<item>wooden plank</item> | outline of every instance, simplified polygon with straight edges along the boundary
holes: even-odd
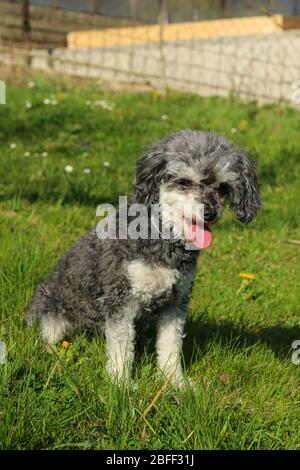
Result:
[[[63,21],[49,17],[50,18],[42,18],[44,19],[31,18],[31,29],[43,29],[51,31],[58,31],[66,34],[74,29],[79,30],[86,30],[89,26],[93,26],[86,23],[82,24],[83,23],[75,24],[71,23],[69,24]],[[21,21],[21,17],[12,16],[13,15],[0,16],[0,25],[15,26],[20,25]],[[103,17],[100,23],[94,27],[105,28],[110,28],[115,27],[114,21],[112,21]]]
[[[85,24],[87,26],[92,25],[101,27],[106,24],[117,27],[119,25],[123,27],[127,25],[131,25],[132,21],[129,19],[96,15],[92,13],[81,12],[68,10],[46,6],[30,5],[30,14],[32,20],[45,21],[52,21],[54,25],[55,23],[62,24],[67,23],[67,29],[69,24],[74,25],[70,28],[73,29],[77,24],[79,29]],[[1,0],[0,7],[0,18],[10,15],[10,16],[21,17],[22,11],[21,2],[15,3],[6,2]],[[145,22],[138,21],[138,24],[145,24]]]
[[[213,38],[220,37],[252,35],[257,34],[268,34],[286,29],[283,15],[277,15],[273,17],[264,16],[256,17],[235,18],[216,20],[211,20],[195,22],[165,24],[163,28],[163,41],[188,40],[198,38]],[[72,48],[79,47],[95,47],[102,46],[134,44],[153,42],[158,43],[161,39],[161,29],[159,25],[146,25],[148,26],[129,27],[116,29],[116,28],[101,30],[74,31],[68,34],[68,47]],[[296,26],[299,21],[288,21],[286,25]]]
[[[40,31],[31,31],[31,42],[42,42],[46,45],[49,41],[53,44],[65,44],[66,40],[65,34],[51,33]],[[14,28],[0,27],[0,37],[1,39],[21,41],[22,39],[22,33],[21,28]]]
[[[54,24],[49,26],[47,23],[42,23],[35,21],[31,21],[31,29],[32,31],[49,33],[52,34],[60,35],[66,37],[67,31],[62,30],[54,25]],[[0,18],[0,28],[15,29],[21,29],[20,22],[18,18],[8,17],[6,17],[3,22],[3,18]]]
[[[31,27],[30,42],[32,46],[45,47],[57,47],[66,46],[67,33],[74,30],[80,30],[90,28],[107,28],[124,27],[132,22],[122,19],[97,15],[74,11],[69,11],[43,6],[30,5]],[[0,2],[0,38],[2,42],[10,44],[17,43],[22,45],[22,20],[22,6],[21,2],[16,3]]]
[[[0,15],[12,14],[13,15],[21,15],[22,11],[22,7],[21,2],[15,3],[10,3],[1,1],[0,6]]]
[[[300,19],[299,17],[283,16],[282,27],[283,30],[299,29],[300,27]]]

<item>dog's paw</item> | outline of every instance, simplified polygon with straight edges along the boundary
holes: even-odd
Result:
[[[189,390],[194,391],[196,387],[196,383],[191,379],[188,377],[180,376],[170,380],[170,384],[174,387],[180,390]]]
[[[137,387],[131,376],[126,373],[127,374],[121,374],[116,372],[112,373],[110,372],[112,371],[107,371],[109,380],[113,385],[119,388],[127,388],[132,390],[136,390],[138,388]]]

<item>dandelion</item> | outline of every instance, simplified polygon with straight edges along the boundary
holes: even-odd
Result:
[[[106,161],[104,161],[103,164],[104,167],[110,167],[110,162]]]
[[[169,116],[165,114],[161,116],[161,120],[165,121],[169,119]]]
[[[24,154],[24,157],[29,157],[30,156],[30,152],[28,151],[27,150]]]
[[[66,173],[72,173],[74,169],[74,167],[70,165],[66,165],[64,169]]]
[[[112,111],[115,105],[104,100],[96,100],[94,103],[94,105],[101,107],[103,109],[110,111]]]
[[[241,279],[250,280],[254,280],[256,276],[254,274],[248,273],[240,273],[239,276]]]
[[[32,103],[30,102],[26,102],[25,107],[28,109],[32,108]]]
[[[71,348],[72,343],[71,343],[67,341],[63,341],[61,345],[62,349],[66,350]]]
[[[15,149],[17,145],[16,143],[11,143],[10,145],[10,149]]]
[[[30,88],[34,88],[35,87],[35,83],[33,81],[29,81],[28,83],[28,87]]]
[[[237,291],[237,294],[239,294],[247,289],[250,284],[256,277],[254,274],[248,273],[240,273],[239,276],[242,280],[241,285]]]
[[[239,123],[239,128],[243,130],[247,128],[248,126],[248,121],[246,119],[242,119]]]
[[[84,168],[83,171],[84,174],[90,174],[91,173],[91,169],[89,168]]]
[[[48,156],[48,152],[42,152],[41,157],[45,158],[46,157]]]
[[[45,105],[49,105],[51,101],[49,98],[45,98],[43,101],[43,102]]]
[[[231,133],[234,133],[232,134],[237,133],[237,130],[234,126],[231,130]]]

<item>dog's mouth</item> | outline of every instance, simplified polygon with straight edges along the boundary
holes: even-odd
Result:
[[[184,219],[186,225],[188,238],[195,246],[199,250],[208,248],[211,245],[213,236],[212,237],[212,232],[208,224],[214,223],[215,221],[207,223],[202,221],[201,220],[201,224],[196,218],[190,219]]]

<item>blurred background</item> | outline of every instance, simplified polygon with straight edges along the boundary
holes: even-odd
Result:
[[[171,88],[180,91],[188,91],[204,96],[214,95],[225,96],[233,92],[240,97],[262,101],[291,100],[293,78],[300,78],[300,0],[211,0],[151,0],[46,0],[0,1],[0,65],[7,67],[16,75],[24,68],[126,84],[137,84],[164,89]]]

